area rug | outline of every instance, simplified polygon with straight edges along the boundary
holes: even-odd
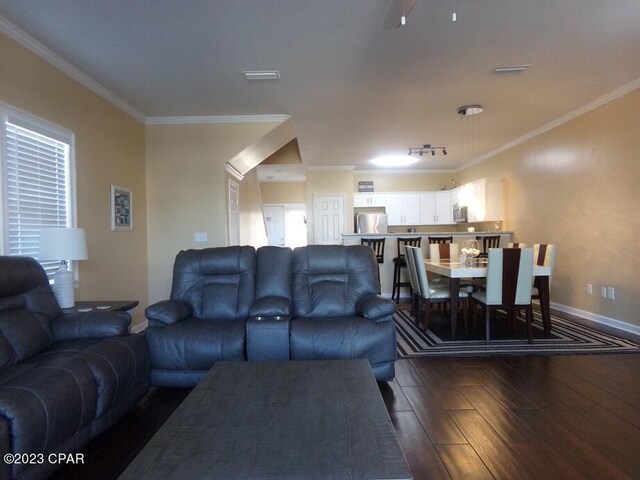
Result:
[[[541,316],[539,312],[534,310],[534,339],[531,345],[527,341],[525,320],[517,320],[514,331],[507,331],[505,319],[497,317],[492,321],[491,334],[491,343],[487,345],[484,339],[484,321],[479,314],[477,332],[465,334],[463,326],[459,324],[455,342],[451,340],[450,325],[447,314],[432,311],[429,328],[426,334],[416,326],[407,308],[399,307],[394,315],[397,332],[397,349],[399,358],[408,358],[441,356],[531,355],[582,354],[611,353],[640,353],[640,345],[616,336],[602,332],[576,322],[551,315],[552,338],[544,338]]]

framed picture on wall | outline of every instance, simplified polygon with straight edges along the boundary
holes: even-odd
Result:
[[[132,229],[132,193],[130,189],[114,185],[111,185],[110,190],[111,214],[111,231],[126,231]]]

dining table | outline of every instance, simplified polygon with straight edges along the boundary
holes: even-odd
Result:
[[[458,305],[457,299],[462,279],[478,279],[487,277],[488,263],[488,258],[475,258],[470,261],[462,262],[452,259],[425,259],[424,263],[427,271],[450,278],[451,305],[450,309],[451,325],[451,338],[455,340],[457,327]],[[538,289],[541,315],[543,320],[543,325],[545,338],[549,338],[551,333],[550,303],[549,292],[549,279],[551,272],[551,266],[533,265],[534,286]]]

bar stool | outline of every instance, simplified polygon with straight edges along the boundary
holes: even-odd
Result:
[[[384,263],[384,256],[385,238],[384,237],[380,238],[361,238],[361,244],[366,245],[372,248],[374,252],[378,264]]]
[[[378,278],[380,284],[380,264],[384,263],[384,256],[385,238],[383,237],[381,238],[361,238],[361,244],[366,245],[373,249],[376,260],[378,264]]]
[[[397,303],[399,303],[400,297],[400,291],[402,287],[410,287],[410,282],[401,282],[401,272],[402,268],[407,266],[404,246],[410,246],[419,248],[421,244],[421,237],[409,237],[397,238],[398,256],[393,259],[394,265],[392,295],[392,300],[396,298],[396,291],[397,293]]]
[[[429,244],[441,244],[452,243],[453,241],[453,236],[428,236],[428,240]]]

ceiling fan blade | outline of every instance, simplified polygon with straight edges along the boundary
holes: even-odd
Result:
[[[401,20],[403,13],[406,18],[415,4],[417,0],[390,0],[387,9],[383,22],[383,29],[397,29],[401,24]]]

